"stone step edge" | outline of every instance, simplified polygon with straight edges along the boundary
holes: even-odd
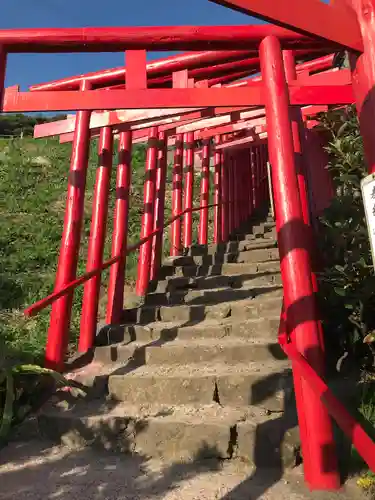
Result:
[[[98,332],[95,341],[95,346],[111,345],[115,343],[124,341],[126,337],[128,341],[139,337],[143,337],[148,341],[158,340],[163,334],[174,333],[178,335],[190,335],[193,337],[203,331],[212,331],[216,329],[223,333],[217,335],[211,334],[213,338],[224,338],[228,336],[242,336],[236,333],[232,333],[235,328],[239,330],[247,327],[252,328],[258,327],[264,330],[270,330],[269,336],[277,331],[280,320],[280,316],[276,315],[262,318],[250,318],[241,320],[233,321],[233,317],[222,319],[207,319],[188,326],[184,320],[171,322],[165,322],[157,321],[145,325],[130,323],[115,325],[100,324],[98,328]],[[270,338],[267,334],[265,338]],[[246,333],[243,337],[247,338]]]
[[[175,448],[180,447],[177,441],[168,453],[169,440],[177,435],[185,448],[182,454],[193,457],[199,454],[200,458],[216,458],[223,459],[242,458],[252,462],[260,450],[255,450],[255,444],[261,445],[258,432],[262,431],[262,447],[264,466],[274,466],[272,458],[276,458],[277,463],[283,457],[284,465],[294,465],[299,442],[294,420],[289,422],[282,414],[254,415],[248,418],[230,406],[228,415],[216,416],[214,405],[201,409],[201,416],[185,417],[171,414],[166,407],[155,416],[127,415],[123,405],[119,414],[109,413],[98,415],[91,411],[91,415],[81,415],[67,412],[52,411],[38,414],[38,429],[42,435],[66,445],[73,449],[87,446],[100,445],[109,451],[136,452],[147,452],[148,456],[163,455],[161,448],[165,447],[164,454],[176,456]],[[216,448],[209,453],[199,453],[201,446]],[[273,427],[277,427],[277,431],[273,433],[268,432]],[[191,440],[194,435],[197,439],[195,443]],[[165,433],[163,440],[159,433]],[[226,409],[220,406],[219,412]],[[156,442],[151,439],[157,435]],[[206,438],[212,442],[206,444]],[[177,409],[181,410],[182,405]]]
[[[217,305],[219,304],[211,304],[212,301],[217,300],[218,295],[226,296],[218,303],[231,303],[239,300],[254,299],[268,293],[277,292],[283,290],[283,285],[275,283],[270,283],[263,286],[251,287],[252,286],[233,287],[229,286],[225,287],[220,287],[209,289],[195,289],[175,290],[164,292],[151,292],[146,296],[143,306],[154,306],[158,307],[180,305]],[[201,300],[201,304],[189,303],[197,300]],[[238,296],[247,294],[249,296],[238,299]],[[189,297],[190,293],[194,295]],[[205,300],[210,303],[206,304]],[[195,293],[199,291],[203,293]],[[213,295],[217,294],[216,298]]]

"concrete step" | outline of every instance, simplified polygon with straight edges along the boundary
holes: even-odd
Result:
[[[261,339],[274,341],[277,337],[280,319],[278,316],[266,318],[258,318],[239,321],[234,318],[229,318],[221,320],[209,320],[199,321],[189,326],[185,326],[185,321],[171,323],[158,321],[147,325],[108,325],[103,327],[96,338],[96,346],[104,346],[116,343],[136,341],[140,342],[163,341],[169,341],[177,338],[183,340],[189,340],[205,338],[213,338],[220,339],[226,337],[238,337],[247,338],[252,337]]]
[[[172,322],[183,320],[188,323],[206,319],[222,319],[230,317],[234,317],[237,319],[246,319],[264,317],[268,315],[274,316],[280,313],[282,297],[282,289],[263,294],[259,298],[240,300],[234,302],[209,305],[186,305],[164,306],[143,306],[133,309],[124,310],[122,321],[130,323],[145,324],[157,321]]]
[[[142,366],[131,371],[125,366],[116,370],[115,374],[109,375],[108,382],[108,391],[111,398],[131,404],[147,404],[151,401],[172,405],[191,404],[209,404],[215,401],[224,406],[241,406],[254,405],[269,411],[283,411],[287,407],[294,405],[292,377],[289,362],[282,360],[273,360],[265,362],[252,362],[240,363],[234,366],[215,362],[209,363],[194,363],[187,365]]]
[[[254,263],[226,263],[214,265],[190,266],[162,266],[159,272],[158,279],[163,280],[169,276],[190,277],[221,275],[237,275],[250,274],[252,275],[263,272],[275,273],[280,272],[280,265],[278,261],[270,261],[272,262]]]
[[[272,240],[276,240],[277,233],[275,228],[257,228],[256,230],[248,231],[249,230],[241,231],[237,232],[231,235],[230,239],[244,241]]]
[[[246,230],[252,229],[248,232],[252,232],[253,234],[260,233],[264,233],[272,230],[276,228],[276,224],[275,221],[271,220],[272,221],[263,221],[259,223],[259,221],[252,224],[246,223],[248,224],[245,224],[236,231],[236,233],[240,233]]]
[[[132,366],[151,365],[185,365],[191,363],[223,363],[228,365],[256,361],[262,362],[274,359],[284,360],[286,357],[282,349],[277,342],[267,342],[256,340],[250,338],[244,339],[237,337],[229,337],[222,339],[201,339],[193,341],[187,341],[178,339],[165,342],[153,342],[149,343],[133,342],[126,344],[113,344],[109,346],[99,346],[94,349],[94,361],[101,363],[124,363],[130,361]]]
[[[277,285],[282,285],[280,270],[278,272],[268,273],[269,272],[251,274],[235,275],[224,275],[197,277],[169,277],[168,279],[159,281],[154,287],[150,289],[150,293],[157,293],[161,294],[174,291],[196,289],[203,290],[228,287],[235,289],[239,289],[242,287],[259,287]]]
[[[176,267],[180,266],[203,265],[215,265],[225,263],[244,263],[249,262],[253,263],[273,261],[279,261],[279,252],[277,248],[260,248],[249,251],[236,252],[221,254],[188,256],[174,257],[170,257],[163,262],[163,266],[172,266]]]
[[[152,293],[147,295],[145,299],[145,305],[177,305],[181,304],[198,305],[214,305],[220,303],[260,297],[264,294],[268,294],[273,291],[282,291],[282,285],[272,285],[274,286],[252,287],[244,286],[238,289],[234,289],[230,287],[222,287],[218,288],[201,290],[197,289],[191,290],[176,290],[172,292],[164,293]]]
[[[38,416],[40,430],[43,436],[72,449],[79,449],[86,446],[98,446],[112,452],[133,453],[166,460],[185,461],[212,458],[224,459],[240,457],[251,462],[256,458],[257,465],[264,463],[266,467],[280,466],[280,456],[283,456],[286,465],[294,462],[294,450],[298,443],[293,433],[288,430],[295,422],[287,422],[281,415],[266,415],[255,408],[238,409],[222,407],[217,404],[196,407],[192,405],[173,407],[161,405],[133,406],[108,402],[104,404],[100,402],[82,405],[66,410],[53,409]],[[284,437],[285,446],[281,444]]]
[[[232,253],[255,250],[262,249],[266,249],[275,248],[277,244],[276,240],[258,239],[254,241],[231,241],[224,243],[215,244],[209,245],[194,245],[187,250],[187,255],[213,255],[217,254],[221,255],[227,253]]]

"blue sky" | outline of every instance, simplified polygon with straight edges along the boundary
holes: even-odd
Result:
[[[207,0],[1,0],[0,28],[71,27],[101,26],[202,25],[229,25],[250,24],[258,21],[212,3]],[[55,55],[37,54],[10,54],[6,80],[6,86],[18,84],[25,90],[29,85],[81,73],[123,65],[123,54],[59,54]],[[161,57],[166,54],[152,53],[149,58]]]

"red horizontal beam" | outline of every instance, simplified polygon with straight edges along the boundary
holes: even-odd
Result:
[[[263,85],[255,83],[246,87],[238,87],[235,91],[231,88],[154,89],[102,91],[104,90],[78,92],[74,91],[46,92],[18,92],[6,90],[4,94],[3,112],[51,112],[68,110],[129,109],[182,108],[245,106],[264,106]],[[354,102],[351,86],[304,86],[297,83],[297,85],[290,86],[290,101],[292,105],[325,104],[329,105],[340,104],[350,104]]]
[[[214,148],[217,150],[238,149],[238,148],[243,149],[251,147],[263,140],[267,139],[267,132],[263,131],[262,132],[263,128],[259,127],[259,130],[254,131],[254,136],[249,135],[243,138],[237,139],[232,140],[218,145]]]
[[[302,48],[314,48],[322,44],[303,35],[273,25],[249,25],[247,26],[192,26],[138,27],[92,27],[88,28],[24,29],[0,30],[0,45],[5,46],[8,52],[46,52],[60,53],[67,52],[116,52],[131,49],[143,49],[156,51],[187,50],[229,50],[236,49],[241,50],[245,47],[251,50],[257,50],[261,39],[269,35],[274,35],[278,37],[285,48],[293,49]]]
[[[197,132],[197,138],[201,139],[205,139],[210,138],[216,135],[226,134],[241,131],[241,130],[250,129],[257,126],[266,124],[265,116],[257,119],[250,120],[234,123],[232,123],[213,128],[213,129],[202,130]]]
[[[258,118],[265,116],[265,109],[263,108],[254,109],[231,113],[227,115],[217,116],[210,118],[202,119],[189,124],[175,124],[176,129],[176,133],[186,133],[200,130],[203,135],[207,135],[204,133],[207,131],[208,136],[224,133],[220,131],[220,127],[232,126],[233,122],[237,122],[241,120],[246,120]],[[327,110],[327,106],[318,105],[309,105],[301,109],[303,117],[310,116]],[[217,132],[213,131],[217,130]]]
[[[332,5],[328,5],[319,0],[215,0],[210,0],[216,3],[287,28],[308,36],[320,38],[357,51],[363,51],[362,38],[356,14],[342,2],[337,1]]]
[[[330,105],[351,104],[355,101],[352,88],[350,85],[312,85],[300,86],[298,81],[296,85],[290,84],[289,89],[291,105],[301,106],[314,105]]]
[[[146,65],[146,69],[148,78],[166,76],[171,77],[172,72],[188,69],[190,70],[207,66],[214,65],[221,62],[232,62],[242,60],[250,57],[250,51],[216,51],[194,52],[187,53],[156,60],[150,62]],[[78,75],[45,83],[34,85],[30,87],[30,91],[59,90],[78,90],[83,79],[90,82],[93,88],[113,85],[117,83],[125,83],[126,73],[126,67],[120,67]]]
[[[186,115],[192,116],[192,119],[198,119],[207,116],[212,116],[214,113],[206,108],[203,110],[196,110],[193,114],[191,109],[182,109],[172,110],[162,109],[119,110],[111,111],[100,113],[93,113],[90,122],[90,130],[97,133],[102,127],[109,126],[114,127],[116,131],[121,129],[123,131],[130,129],[134,130],[143,123],[146,122],[143,128],[151,126],[151,121],[154,126],[166,123],[177,123]],[[58,135],[62,134],[73,133],[75,129],[76,118],[75,115],[64,120],[36,125],[34,128],[34,138],[40,138]]]
[[[175,108],[193,108],[223,106],[261,105],[263,101],[262,94],[262,85],[254,84],[253,86],[234,90],[229,88],[149,89],[131,90],[115,90],[109,91],[101,90],[91,91],[23,92],[5,91],[3,112],[16,112],[80,110],[97,110],[101,109],[112,110]]]
[[[93,113],[90,123],[90,128],[99,130],[102,126],[111,126],[120,125],[126,122],[130,124],[158,116],[161,117],[171,113],[161,109],[160,112],[139,110],[141,111],[127,111],[103,113],[99,112]],[[34,129],[34,137],[39,138],[62,134],[70,134],[74,132],[75,124],[75,116],[69,119],[45,124],[36,125]],[[320,71],[331,67],[333,60],[333,54],[302,63],[296,66],[298,71]],[[252,81],[261,81],[261,78],[252,78],[248,80],[228,85],[228,87],[234,88],[238,86],[246,86]],[[209,113],[205,116],[213,116],[215,113]],[[66,139],[68,143],[72,139],[68,137]]]

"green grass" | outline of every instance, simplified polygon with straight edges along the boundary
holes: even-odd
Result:
[[[25,139],[14,141],[0,141],[0,209],[2,221],[0,228],[0,329],[1,339],[16,356],[23,355],[38,359],[43,355],[49,318],[49,308],[39,313],[37,317],[27,320],[22,315],[22,308],[48,295],[53,289],[64,214],[66,189],[71,149],[69,145],[60,145],[58,141],[53,139],[38,141]],[[78,268],[79,275],[85,271],[85,258],[90,228],[91,206],[97,162],[96,143],[91,146],[90,164],[88,169],[84,219]],[[76,338],[79,326],[79,313],[82,297],[82,287],[75,292],[71,333],[72,342]],[[111,186],[111,199],[108,224],[109,232],[112,227],[114,198],[113,194],[116,172],[114,168]],[[139,177],[142,151],[138,151],[135,156],[139,159],[133,163],[134,177]],[[132,206],[132,228],[134,232],[140,229],[134,215],[137,206]],[[47,159],[49,164],[41,166],[33,163],[33,159],[39,156]],[[110,250],[110,238],[107,238],[105,254],[108,258]],[[129,266],[135,265],[130,258]]]
[[[6,344],[8,355],[39,362],[43,355],[48,327],[50,308],[45,309],[34,318],[26,319],[21,312],[25,306],[29,305],[51,293],[53,289],[64,215],[66,190],[71,148],[69,144],[60,145],[58,140],[52,139],[36,141],[29,138],[19,140],[0,140],[0,211],[1,215],[0,236],[0,341]],[[138,146],[133,152],[132,171],[132,187],[131,191],[128,244],[138,241],[142,214],[145,149]],[[91,208],[97,161],[97,145],[94,141],[91,146],[90,163],[88,170],[84,220],[78,266],[78,275],[85,271],[88,238],[90,230]],[[78,336],[80,312],[83,291],[81,286],[75,291],[70,339],[73,344]],[[105,248],[105,259],[110,256],[115,188],[116,167],[112,172],[107,238]],[[135,281],[138,255],[134,253],[127,258],[127,273],[128,285]],[[165,218],[169,218],[171,214],[171,168],[168,168]],[[102,277],[103,285],[101,307],[103,313],[108,275],[107,270]],[[196,174],[194,204],[199,205],[199,192],[200,176]],[[165,231],[164,256],[169,252],[169,230]],[[32,160],[40,156],[49,160],[47,165],[37,165]],[[193,213],[194,236],[197,234],[199,213]],[[212,229],[212,209],[209,222]]]

